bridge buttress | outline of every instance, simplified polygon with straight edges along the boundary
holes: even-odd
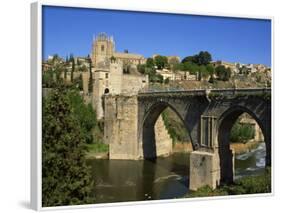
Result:
[[[198,150],[191,152],[190,157],[190,177],[189,190],[196,190],[199,188],[207,185],[214,189],[219,185],[220,181],[220,159],[218,151],[218,146],[216,133],[217,123],[217,118],[214,116],[206,116],[202,115],[200,125],[200,147]]]

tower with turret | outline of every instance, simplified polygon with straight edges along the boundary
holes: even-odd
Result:
[[[110,37],[108,36],[104,33],[100,33],[95,37],[93,38],[92,51],[92,58],[93,66],[96,67],[100,67],[106,65],[106,63],[109,63],[110,59],[113,55],[115,51],[115,44],[114,40],[112,36]]]

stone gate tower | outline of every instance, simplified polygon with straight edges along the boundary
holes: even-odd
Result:
[[[101,66],[105,63],[109,61],[115,51],[115,43],[112,36],[110,37],[109,37],[104,33],[100,33],[99,35],[94,38],[93,37],[92,54],[92,58],[93,66],[96,67],[98,67],[100,63],[101,65]]]

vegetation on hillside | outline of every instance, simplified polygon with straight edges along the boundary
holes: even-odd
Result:
[[[164,121],[165,126],[167,129],[169,134],[173,141],[174,142],[185,142],[190,141],[190,138],[187,130],[183,123],[176,113],[170,108],[166,108],[161,114]]]
[[[138,71],[143,74],[148,74],[149,76],[150,82],[155,83],[155,82],[159,83],[163,83],[163,79],[161,75],[156,73],[156,69],[167,69],[171,70],[175,72],[180,71],[185,71],[197,76],[197,80],[201,81],[203,79],[209,79],[209,83],[213,84],[216,80],[227,81],[230,79],[231,74],[231,70],[222,66],[215,67],[211,64],[212,56],[209,52],[205,51],[200,51],[198,54],[190,56],[185,57],[180,63],[177,58],[172,58],[168,62],[168,58],[166,56],[158,55],[153,58],[148,58],[145,64],[138,65]],[[164,83],[168,84],[170,82],[164,82]],[[217,78],[214,77],[216,74]]]

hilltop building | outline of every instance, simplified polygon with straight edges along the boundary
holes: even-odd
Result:
[[[146,60],[143,55],[137,54],[129,53],[127,49],[124,53],[115,51],[115,43],[113,37],[113,36],[108,37],[105,33],[101,33],[93,39],[92,50],[92,58],[93,66],[96,67],[102,67],[106,65],[111,61],[113,60],[117,62],[121,62],[125,65],[130,64],[136,65],[141,64],[145,64]]]
[[[103,111],[102,102],[102,96],[110,94],[111,95],[120,95],[118,94],[134,95],[138,93],[141,89],[148,87],[149,83],[148,75],[142,75],[136,71],[136,65],[140,64],[145,63],[145,58],[141,55],[137,54],[123,53],[115,52],[115,43],[112,36],[108,37],[105,33],[101,33],[93,40],[92,51],[92,62],[93,66],[91,70],[92,74],[93,81],[93,85],[91,101],[93,106],[96,111],[98,119],[102,119],[104,115]],[[83,81],[83,85],[84,95],[90,96],[89,92],[88,85],[90,76],[90,72],[84,72],[82,77]],[[129,72],[124,73],[124,68],[128,65],[130,65],[130,69]]]

